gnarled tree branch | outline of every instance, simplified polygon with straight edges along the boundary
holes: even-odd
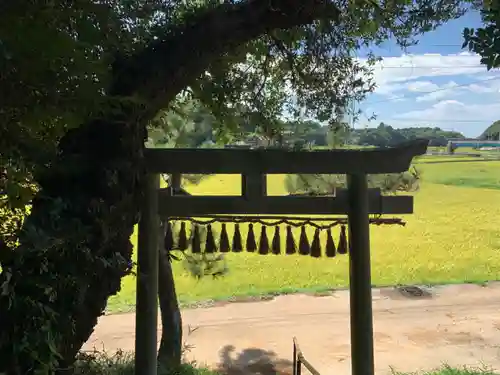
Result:
[[[185,23],[172,29],[163,40],[158,40],[139,53],[116,66],[115,79],[109,94],[122,96],[136,95],[149,101],[151,111],[156,111],[162,108],[204,71],[220,55],[276,29],[288,29],[298,26],[310,24],[319,19],[339,20],[341,11],[329,0],[248,0],[234,4],[224,4],[197,14]]]

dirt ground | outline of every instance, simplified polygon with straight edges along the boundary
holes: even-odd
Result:
[[[287,373],[292,359],[292,337],[296,336],[305,357],[323,374],[346,375],[350,373],[349,296],[347,291],[338,291],[329,296],[290,295],[278,297],[269,301],[233,303],[207,308],[189,309],[183,311],[184,330],[188,333],[188,326],[196,331],[184,338],[192,348],[187,357],[210,366],[221,366],[251,369],[253,362],[269,361],[275,363],[278,370]],[[418,297],[406,295],[393,288],[373,289],[373,297],[376,374],[388,374],[391,367],[399,371],[415,371],[432,369],[445,363],[456,366],[485,366],[500,371],[500,283],[490,283],[486,286],[470,285],[458,285],[430,288],[431,295]],[[113,351],[120,348],[129,351],[134,349],[134,314],[121,314],[102,317],[93,335],[84,349],[98,348]]]

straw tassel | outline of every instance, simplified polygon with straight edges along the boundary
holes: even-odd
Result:
[[[247,252],[254,252],[256,249],[257,251],[257,246],[254,233],[253,224],[251,223],[250,222],[249,226],[246,244],[246,248]]]
[[[216,245],[212,230],[212,228],[210,224],[208,224],[207,227],[206,240],[205,249],[205,253],[214,253],[216,250]]]
[[[321,257],[321,253],[320,234],[320,230],[316,228],[315,232],[311,246],[310,256],[317,258]]]
[[[178,248],[181,250],[185,250],[189,247],[188,242],[186,227],[186,223],[185,222],[181,222],[181,226],[178,237]]]
[[[267,235],[266,226],[264,225],[262,225],[260,238],[259,243],[259,254],[264,255],[268,254],[269,252],[269,243]]]
[[[280,230],[279,226],[276,226],[272,242],[272,253],[276,255],[279,255],[281,252],[281,247]]]
[[[347,242],[346,229],[344,225],[342,225],[341,230],[337,252],[340,254],[346,254],[348,245]]]
[[[295,254],[296,252],[296,246],[295,241],[293,235],[292,228],[291,226],[287,226],[286,246],[286,254]]]
[[[235,252],[241,252],[242,250],[242,238],[239,225],[240,224],[236,223],[233,237],[232,246],[232,251]]]
[[[332,258],[336,256],[336,250],[334,241],[332,236],[331,229],[329,229],[327,233],[326,250],[326,256],[330,258]]]
[[[228,235],[226,225],[225,223],[222,223],[221,228],[221,232],[220,236],[219,245],[220,252],[221,252],[225,253],[230,251],[230,247]]]
[[[310,247],[307,236],[305,227],[303,225],[301,228],[301,232],[299,246],[299,254],[302,255],[309,255],[310,253]]]
[[[201,253],[201,242],[198,225],[195,225],[193,231],[191,246],[191,250],[193,254],[196,254]]]
[[[164,245],[165,250],[169,251],[173,249],[174,247],[174,241],[172,228],[172,224],[168,221],[167,221],[165,226],[165,230]]]

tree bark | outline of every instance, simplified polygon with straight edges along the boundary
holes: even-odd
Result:
[[[60,144],[58,157],[39,179],[41,190],[32,203],[31,214],[26,220],[20,239],[20,245],[11,261],[3,264],[2,276],[8,275],[9,295],[3,295],[0,304],[1,339],[0,344],[0,372],[5,371],[9,374],[31,374],[49,364],[65,367],[71,364],[76,354],[92,332],[98,318],[104,311],[108,297],[119,292],[121,279],[131,268],[132,245],[129,240],[138,217],[142,154],[145,137],[144,127],[137,124],[144,122],[136,115],[144,110],[133,106],[124,106],[106,115],[106,119],[97,119],[67,133]],[[30,343],[19,349],[14,343]],[[58,361],[57,351],[63,359]]]
[[[181,364],[182,354],[182,319],[177,298],[175,284],[172,267],[168,252],[165,248],[160,248],[159,283],[159,301],[161,317],[162,332],[158,354],[158,361],[160,368],[169,369],[177,367]]]
[[[121,280],[131,269],[132,246],[129,240],[139,214],[140,182],[143,174],[142,155],[145,138],[145,124],[158,110],[166,106],[184,88],[190,84],[219,56],[276,28],[288,28],[309,23],[321,17],[338,18],[338,10],[327,0],[247,0],[229,5],[221,5],[193,17],[181,26],[168,32],[165,38],[114,66],[114,80],[108,92],[110,101],[120,104],[118,108],[104,110],[102,115],[67,133],[60,142],[58,156],[38,180],[41,189],[34,201],[14,256],[2,264],[3,269],[0,279],[0,373],[22,375],[54,372],[53,366],[65,367],[72,363],[78,351],[91,334],[99,316],[103,314],[108,298],[119,292]],[[127,99],[137,97],[148,103],[147,108]],[[170,292],[175,293],[172,283]]]

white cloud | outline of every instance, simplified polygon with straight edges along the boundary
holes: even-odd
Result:
[[[480,80],[487,79],[493,75],[500,76],[498,70],[488,72],[485,66],[480,64],[480,57],[476,54],[465,52],[446,55],[436,54],[404,55],[397,57],[385,57],[373,67],[374,78],[377,85],[375,93],[390,96],[395,92],[404,90],[414,92],[430,92],[440,88],[431,80],[436,77],[444,77],[463,76],[469,79]],[[438,94],[435,98],[443,98],[445,94]]]
[[[423,77],[450,76],[456,75],[480,73],[486,71],[485,66],[481,65],[479,56],[468,52],[463,52],[458,54],[443,55],[439,54],[405,55],[397,57],[386,57],[375,65],[374,72],[376,82],[380,85],[395,82],[402,82]]]
[[[386,57],[374,67],[374,78],[378,86],[374,93],[385,97],[381,100],[376,99],[367,103],[373,108],[372,112],[379,115],[378,120],[387,122],[396,127],[419,126],[436,126],[458,130],[469,136],[476,136],[487,126],[500,117],[500,69],[489,71],[480,63],[480,57],[471,53],[465,52],[451,55],[430,54],[414,55],[404,55],[397,57]],[[395,102],[405,100],[400,104]]]
[[[453,122],[453,120],[457,120],[457,122],[468,122],[475,123],[484,121],[486,123],[493,121],[496,119],[500,118],[500,105],[496,103],[486,104],[469,104],[455,100],[443,100],[423,110],[416,110],[400,114],[393,115],[393,119],[412,120],[422,122],[436,123],[445,122]]]
[[[498,80],[492,80],[486,84],[484,83],[480,84],[474,83],[469,85],[464,88],[467,90],[476,93],[500,93],[500,76]]]
[[[428,90],[426,94],[417,97],[416,100],[417,102],[430,101],[434,101],[448,97],[452,96],[457,93],[457,90],[459,90],[459,85],[453,81],[449,81],[449,82],[441,86],[434,84],[432,90]]]
[[[415,82],[411,82],[406,86],[407,90],[415,92],[428,92],[433,91],[439,89],[439,86],[432,82],[428,81],[413,81]]]
[[[487,93],[492,94],[496,94],[500,93],[500,76],[496,77],[489,77],[488,80],[479,80],[475,83],[460,85],[453,81],[452,81],[440,86],[434,84],[435,88],[426,94],[416,97],[416,102],[436,101],[441,99],[457,97],[464,94],[474,95]]]

